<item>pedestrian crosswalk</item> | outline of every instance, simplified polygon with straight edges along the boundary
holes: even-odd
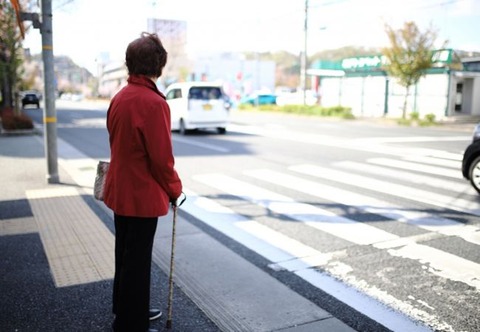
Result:
[[[300,164],[273,169],[248,167],[239,174],[207,173],[192,176],[187,193],[189,197],[183,210],[269,260],[271,269],[290,271],[317,287],[322,287],[326,277],[350,287],[352,292],[342,298],[342,302],[358,301],[359,293],[378,302],[375,306],[370,302],[359,310],[394,331],[406,330],[397,318],[385,318],[393,313],[388,310],[371,310],[377,305],[388,307],[437,330],[454,331],[454,326],[443,320],[443,312],[448,310],[448,302],[443,306],[440,299],[433,300],[429,287],[423,287],[409,297],[404,295],[406,285],[398,285],[393,277],[386,282],[378,282],[378,273],[370,270],[372,278],[359,271],[351,254],[353,248],[370,248],[373,260],[381,258],[407,267],[420,286],[441,282],[448,291],[454,292],[457,283],[473,290],[464,295],[464,300],[473,302],[480,291],[480,256],[478,252],[480,241],[480,224],[475,220],[480,214],[480,206],[477,194],[461,176],[460,166],[461,154],[428,154],[402,157],[372,158],[365,161],[341,161],[330,165]],[[266,215],[247,214],[234,204],[227,205],[215,196],[241,201],[261,209]],[[461,240],[462,248],[451,249],[452,246],[444,245],[454,238]],[[197,186],[200,193],[204,187],[218,194],[205,197],[195,191]],[[319,240],[338,243],[330,250],[326,250]],[[275,224],[264,222],[264,216],[278,218]],[[391,271],[403,272],[392,262]],[[295,231],[290,230],[292,222],[296,225]],[[310,241],[303,241],[310,235]]]
[[[303,223],[309,226],[331,234],[356,244],[366,245],[398,238],[396,235],[388,233],[374,227],[345,218],[327,210],[318,208],[312,205],[297,202],[292,199],[268,190],[263,189],[255,185],[247,184],[227,176],[226,175],[213,175],[195,176],[197,180],[235,196],[238,196],[261,206],[271,211],[288,217]]]

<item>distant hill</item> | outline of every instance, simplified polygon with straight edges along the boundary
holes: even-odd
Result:
[[[276,86],[295,88],[299,87],[300,83],[300,69],[301,63],[300,54],[295,54],[284,51],[280,51],[278,52],[265,52],[259,53],[249,52],[245,53],[246,59],[252,60],[256,59],[261,60],[268,60],[276,62]],[[380,49],[351,46],[347,46],[337,49],[327,50],[316,53],[308,57],[309,64],[311,64],[318,60],[336,60],[356,56],[377,54],[380,53]]]
[[[66,92],[77,93],[81,93],[85,95],[90,95],[96,83],[96,78],[85,68],[78,66],[72,59],[67,56],[54,56],[54,68],[58,93]],[[41,66],[42,61],[41,54],[31,56],[31,62],[37,63],[39,68],[43,71],[43,66]]]

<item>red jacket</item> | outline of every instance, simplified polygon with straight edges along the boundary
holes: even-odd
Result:
[[[182,191],[182,183],[174,167],[174,161],[171,138],[170,110],[164,96],[157,88],[153,81],[144,76],[130,75],[127,86],[117,93],[111,101],[107,115],[107,127],[109,134],[111,161],[105,184],[104,203],[117,214],[125,216],[144,217],[156,217],[168,214],[169,202],[179,197]]]

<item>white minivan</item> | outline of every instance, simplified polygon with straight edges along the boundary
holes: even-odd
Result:
[[[195,129],[214,128],[219,133],[224,134],[229,120],[230,107],[230,103],[223,92],[221,85],[205,82],[183,82],[170,84],[165,92],[166,100],[169,105],[171,113],[171,127],[172,131],[178,131],[184,135],[188,130]]]

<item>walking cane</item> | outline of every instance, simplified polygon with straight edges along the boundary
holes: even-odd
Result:
[[[173,204],[173,218],[172,233],[171,256],[170,261],[169,284],[168,307],[167,311],[167,315],[166,328],[169,329],[172,327],[172,313],[173,291],[173,281],[174,259],[175,238],[176,230],[176,226],[177,206]]]

